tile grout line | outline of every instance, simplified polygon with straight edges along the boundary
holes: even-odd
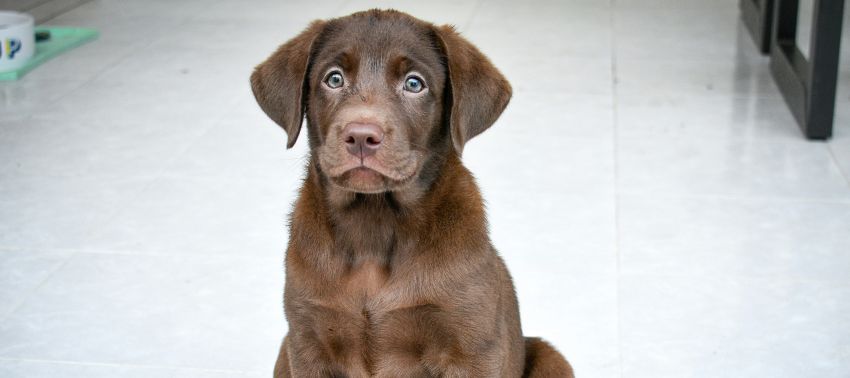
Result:
[[[66,266],[70,261],[79,254],[76,252],[71,253],[60,263],[47,274],[44,279],[40,280],[38,284],[30,290],[28,290],[24,296],[7,311],[0,315],[0,320],[4,321],[14,314],[19,309],[39,290],[60,270]]]
[[[620,177],[619,166],[618,100],[617,89],[618,85],[616,43],[616,10],[617,4],[616,0],[609,0],[609,20],[611,49],[610,53],[611,65],[612,127],[613,163],[614,185],[613,197],[614,201],[614,245],[616,265],[616,318],[617,340],[618,376],[623,377],[623,366],[621,304],[621,274],[620,209],[619,181]]]
[[[143,257],[177,257],[196,258],[211,257],[232,258],[242,260],[262,260],[266,257],[262,255],[250,255],[220,252],[208,253],[199,252],[183,253],[185,252],[178,253],[161,250],[125,249],[64,249],[48,248],[44,249],[32,248],[14,248],[0,247],[0,253],[7,252],[26,252],[41,251],[66,254],[69,258],[72,256],[86,255],[99,256],[120,256]]]
[[[850,188],[850,173],[845,173],[845,169],[841,164],[832,147],[834,143],[827,143],[827,149],[832,159],[838,170],[840,175],[844,178]]]
[[[59,364],[85,366],[112,367],[136,368],[149,369],[159,369],[186,370],[204,372],[237,373],[251,373],[255,372],[259,373],[259,371],[247,370],[221,369],[215,369],[192,367],[187,367],[163,365],[130,364],[102,362],[80,361],[59,360],[31,358],[0,357],[0,361],[9,361],[26,362]]]
[[[821,198],[790,196],[755,196],[749,195],[688,193],[672,191],[654,190],[656,191],[640,190],[619,190],[615,193],[619,196],[648,197],[656,197],[661,194],[666,198],[676,200],[710,200],[733,201],[783,202],[781,203],[807,204],[838,204],[843,205],[850,204],[850,197],[842,198]]]

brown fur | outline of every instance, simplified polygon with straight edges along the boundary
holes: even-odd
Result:
[[[538,339],[523,339],[513,285],[506,267],[490,243],[481,196],[470,172],[460,162],[463,144],[492,125],[510,100],[510,85],[488,59],[450,27],[438,27],[399,12],[372,10],[333,20],[315,22],[258,66],[250,80],[260,107],[287,132],[290,148],[296,141],[305,114],[311,152],[306,177],[294,207],[286,259],[285,312],[290,326],[275,368],[275,377],[572,377],[571,367],[555,349]],[[378,125],[384,136],[376,156],[355,156],[344,148],[343,128],[352,122]],[[417,94],[403,86],[411,73],[422,79],[425,89]],[[329,86],[327,76],[336,72],[346,79],[342,87]]]

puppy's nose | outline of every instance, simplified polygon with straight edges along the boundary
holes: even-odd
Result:
[[[380,147],[384,136],[383,132],[378,125],[362,123],[349,123],[343,128],[342,137],[346,145],[347,149],[351,154],[362,158],[368,156],[375,154]]]

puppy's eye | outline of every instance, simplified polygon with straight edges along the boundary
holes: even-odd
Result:
[[[326,76],[324,83],[330,88],[334,89],[342,87],[344,83],[343,77],[341,73],[337,71],[333,71]]]
[[[404,86],[404,90],[410,92],[414,93],[418,93],[422,91],[425,87],[424,82],[419,77],[413,76],[409,76],[405,79]]]

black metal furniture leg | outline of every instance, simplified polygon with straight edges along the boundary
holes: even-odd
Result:
[[[770,53],[772,24],[774,0],[740,0],[739,5],[744,23],[748,29],[752,37],[762,54]]]
[[[772,43],[770,65],[772,74],[790,109],[794,115],[806,137],[810,139],[828,139],[832,135],[835,101],[844,0],[814,0],[814,6],[809,57],[808,59],[801,53],[796,43],[796,35],[798,8],[798,0],[774,0],[775,10],[773,20]]]

